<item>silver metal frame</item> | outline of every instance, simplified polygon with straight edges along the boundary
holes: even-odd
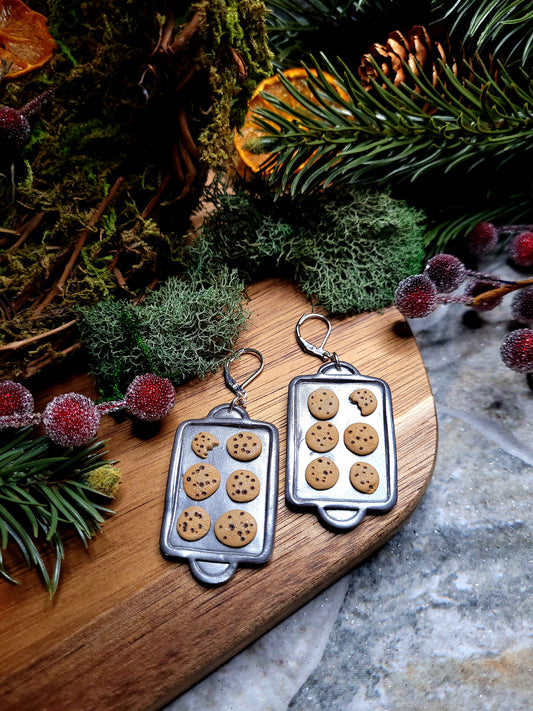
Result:
[[[251,420],[243,407],[232,403],[218,406],[211,410],[206,418],[187,420],[180,424],[176,432],[170,464],[160,541],[160,547],[164,557],[188,559],[192,575],[199,581],[206,584],[222,584],[232,577],[238,565],[259,565],[268,561],[272,553],[277,506],[279,445],[278,430],[270,423]],[[223,512],[239,507],[250,512],[257,521],[257,534],[249,544],[242,548],[230,548],[219,542],[214,533],[214,523]],[[216,466],[222,476],[218,490],[207,499],[201,502],[195,501],[186,495],[182,485],[183,474],[190,465],[204,461]],[[177,518],[184,509],[193,505],[200,505],[207,510],[211,518],[211,529],[205,537],[197,541],[187,542],[177,534],[176,524]],[[249,469],[259,477],[261,487],[259,496],[251,502],[241,503],[233,502],[226,493],[226,481],[231,472],[237,469]],[[240,462],[229,456],[225,445],[228,438],[242,430],[251,430],[261,439],[262,451],[258,458],[249,462]],[[210,451],[206,459],[199,458],[191,448],[192,438],[200,431],[208,431],[216,436],[220,444]]]
[[[390,388],[386,382],[377,378],[361,375],[353,365],[338,360],[321,366],[316,375],[296,376],[289,385],[288,405],[287,459],[285,496],[288,504],[296,508],[306,508],[314,510],[321,521],[327,526],[339,531],[350,531],[362,521],[367,512],[382,513],[390,510],[397,501],[397,473],[394,428]],[[328,421],[335,424],[339,432],[339,442],[334,449],[321,455],[308,447],[304,437],[308,428],[317,421],[310,413],[307,406],[307,398],[312,391],[321,387],[329,387],[340,400],[339,412]],[[348,450],[343,442],[343,430],[351,423],[360,421],[370,424],[378,431],[380,442],[374,453],[360,458]],[[330,489],[321,491],[312,488],[305,479],[305,470],[309,461],[320,456],[328,457],[337,464],[340,472],[339,481]],[[363,460],[375,466],[380,474],[380,484],[373,494],[364,494],[355,490],[349,480],[349,468],[357,460]],[[376,395],[379,404],[373,414],[363,417],[355,404],[349,402],[348,395],[357,387],[368,388]]]

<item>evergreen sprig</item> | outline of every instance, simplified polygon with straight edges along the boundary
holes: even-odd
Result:
[[[415,73],[406,64],[405,69],[415,90],[393,84],[375,63],[379,78],[367,92],[348,67],[340,61],[335,65],[323,55],[320,63],[312,60],[316,75],[309,70],[308,82],[315,100],[307,99],[285,76],[279,75],[284,87],[295,100],[296,106],[292,106],[273,96],[268,97],[273,108],[259,108],[254,118],[266,135],[250,143],[249,150],[272,153],[267,167],[271,169],[270,182],[279,189],[297,195],[343,183],[394,188],[399,196],[406,195],[408,186],[411,200],[431,213],[431,205],[459,202],[465,221],[464,196],[469,195],[469,213],[480,213],[490,205],[493,214],[509,216],[513,221],[520,221],[530,208],[530,182],[522,177],[527,173],[533,149],[530,139],[533,122],[533,79],[521,69],[511,75],[503,64],[498,64],[498,80],[478,56],[473,63],[469,78],[460,80],[445,63],[435,86],[424,75]],[[450,209],[445,218],[441,214],[436,222],[453,223],[457,217]],[[341,96],[324,74],[324,69],[331,74],[346,97]],[[462,224],[463,229],[473,226],[471,220]]]
[[[379,182],[394,180],[414,181],[432,171],[470,171],[482,165],[503,168],[518,156],[532,153],[530,137],[533,124],[533,80],[523,71],[519,73],[518,81],[499,64],[499,82],[494,81],[486,65],[478,58],[470,79],[459,81],[449,66],[441,64],[442,72],[435,86],[424,76],[405,68],[418,92],[415,100],[412,90],[394,85],[374,62],[381,84],[373,82],[373,92],[367,92],[346,65],[341,64],[341,71],[323,55],[323,64],[349,98],[344,99],[326,78],[318,62],[313,62],[318,75],[308,74],[308,82],[316,101],[309,100],[282,74],[280,79],[286,89],[297,101],[297,106],[293,107],[274,96],[267,97],[274,108],[257,109],[255,121],[268,134],[251,147],[258,152],[274,153],[269,165],[273,170],[272,181],[294,194],[328,186],[338,182]],[[424,111],[424,104],[433,107],[432,111]]]
[[[64,555],[63,537],[65,532],[72,531],[77,534],[85,546],[100,528],[106,514],[114,513],[98,502],[99,492],[92,488],[87,480],[91,472],[102,466],[103,442],[95,441],[82,448],[57,451],[47,437],[33,438],[31,427],[19,431],[14,439],[5,435],[0,438],[0,578],[18,585],[18,581],[6,570],[3,553],[10,543],[18,548],[27,566],[37,569],[51,597],[55,594],[59,583],[61,566]],[[55,557],[51,573],[46,567],[44,548]]]
[[[490,52],[493,57],[504,59],[507,66],[514,62],[519,62],[525,68],[530,67],[533,60],[533,10],[530,0],[470,0],[457,0],[451,4],[448,0],[432,0],[431,7],[433,18],[446,24],[451,34],[460,39],[467,54]]]

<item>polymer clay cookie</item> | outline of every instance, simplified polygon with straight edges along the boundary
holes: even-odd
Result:
[[[178,518],[176,526],[179,536],[187,541],[195,541],[200,539],[208,533],[211,523],[210,516],[206,510],[198,506],[192,506],[183,510]]]
[[[232,500],[236,502],[242,503],[251,501],[258,496],[260,489],[260,483],[258,477],[250,471],[241,469],[231,473],[226,482],[226,489],[227,493]]]
[[[337,396],[330,390],[326,388],[321,388],[312,392],[308,398],[308,407],[310,412],[316,419],[325,420],[330,418],[337,414],[339,406],[339,402]]]
[[[217,490],[220,484],[221,477],[219,472],[213,465],[206,463],[198,463],[189,467],[185,472],[183,476],[183,487],[188,497],[197,500],[205,500]]]
[[[305,471],[305,478],[309,485],[318,490],[325,490],[334,486],[338,480],[339,476],[339,471],[337,466],[331,459],[324,457],[319,457],[310,462]]]
[[[215,447],[219,445],[219,443],[215,436],[208,432],[200,432],[194,436],[191,445],[193,450],[196,455],[204,459],[208,456],[208,452],[212,450]]]
[[[250,461],[258,457],[262,450],[262,445],[260,439],[255,433],[247,431],[243,431],[234,435],[227,440],[226,447],[229,454],[235,459],[239,461]]]
[[[373,413],[377,406],[377,399],[371,391],[367,389],[357,389],[350,394],[349,399],[353,404],[356,404],[363,416],[367,416]]]
[[[361,493],[370,494],[377,490],[379,483],[379,475],[376,469],[371,465],[365,462],[355,462],[350,469],[350,482],[355,489]]]
[[[335,447],[339,440],[339,434],[337,429],[333,423],[329,422],[318,422],[310,427],[306,434],[306,442],[309,448],[317,452],[325,452],[329,451]]]
[[[249,512],[243,510],[235,509],[226,512],[221,515],[216,522],[215,527],[215,534],[218,540],[222,543],[233,548],[238,547],[242,547],[250,543],[254,538],[257,532],[257,523],[255,519]]]
[[[367,455],[373,452],[379,444],[379,437],[377,431],[370,425],[363,423],[355,423],[348,426],[344,433],[344,442],[347,448],[354,453],[360,455]]]

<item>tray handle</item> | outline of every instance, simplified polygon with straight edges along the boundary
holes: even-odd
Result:
[[[194,559],[190,559],[189,562],[190,569],[195,578],[201,582],[214,585],[224,583],[232,577],[237,567],[237,561],[217,562]]]
[[[355,510],[355,511],[347,509],[337,509],[319,506],[318,509],[318,516],[324,523],[338,530],[345,531],[349,531],[359,524],[363,519],[366,513],[366,508],[360,508]]]

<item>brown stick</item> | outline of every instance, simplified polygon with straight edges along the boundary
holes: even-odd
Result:
[[[74,266],[91,230],[101,217],[120,188],[124,181],[124,177],[119,177],[111,188],[108,194],[99,205],[91,217],[86,227],[81,231],[75,244],[71,256],[58,280],[51,288],[46,296],[36,308],[31,318],[36,318],[40,316],[45,308],[52,302],[55,297],[63,288]]]
[[[160,50],[164,52],[168,51],[172,34],[174,28],[174,24],[175,18],[174,14],[171,10],[167,15],[164,27],[160,31],[158,42],[155,47],[151,55],[152,56],[158,51]]]
[[[239,82],[244,82],[248,75],[248,71],[245,63],[241,55],[234,48],[230,46],[229,50],[237,70],[237,77]]]
[[[158,188],[140,215],[140,219],[145,220],[150,214],[159,201],[171,178],[171,173],[169,170],[161,182]]]
[[[200,152],[193,139],[189,129],[186,112],[181,106],[178,110],[178,124],[183,142],[189,152],[193,157],[198,159],[200,156]]]
[[[173,53],[186,49],[190,41],[196,32],[201,20],[201,14],[197,11],[193,16],[174,41],[168,46],[166,51]]]
[[[52,365],[61,356],[65,358],[80,348],[81,344],[78,340],[74,343],[53,356],[44,356],[35,360],[30,362],[24,371],[20,373],[23,377],[28,378],[37,373],[49,365]]]
[[[528,279],[514,282],[515,283],[505,284],[498,287],[482,293],[476,296],[472,300],[472,306],[479,306],[485,302],[504,297],[506,294],[533,284],[533,278]]]
[[[0,346],[0,351],[10,351],[15,350],[47,338],[67,329],[76,324],[76,320],[72,320],[58,327],[25,339]]]
[[[21,236],[11,245],[10,245],[0,257],[0,261],[4,261],[7,257],[7,255],[17,250],[28,238],[41,222],[45,215],[44,211],[32,217],[26,224],[22,232],[17,234]]]
[[[118,285],[124,290],[129,292],[129,289],[125,279],[122,273],[119,268],[115,266],[113,270],[113,272],[117,281]]]
[[[174,202],[181,200],[189,193],[192,185],[197,175],[197,170],[180,136],[178,142],[178,152],[181,160],[182,160],[185,167],[185,181],[183,189],[179,196],[175,198]]]

